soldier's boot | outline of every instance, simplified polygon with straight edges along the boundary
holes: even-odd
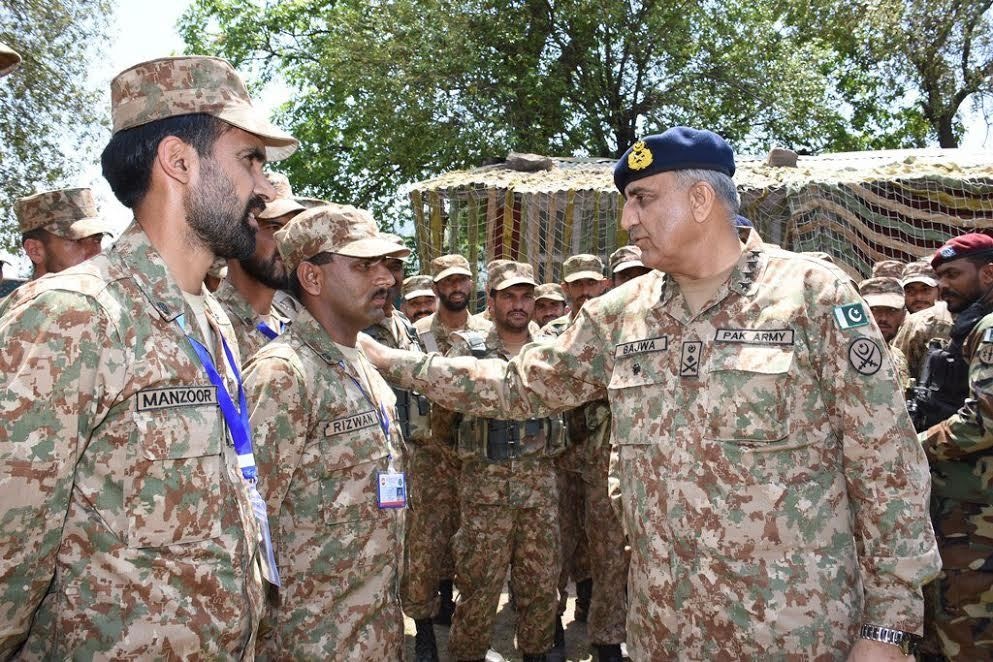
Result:
[[[620,644],[597,644],[596,646],[598,662],[623,662],[624,659],[622,653]]]
[[[555,628],[554,643],[552,649],[540,658],[549,662],[564,662],[566,658],[566,650],[565,633],[561,616],[557,616],[555,624]]]
[[[577,596],[575,606],[574,615],[574,619],[579,622],[587,623],[588,614],[591,600],[593,583],[592,579],[588,578],[580,581],[576,585],[576,592]]]
[[[438,612],[434,619],[434,623],[440,625],[447,626],[451,625],[453,616],[455,609],[455,604],[453,598],[453,581],[450,579],[444,579],[439,582],[440,605]]]
[[[415,635],[415,662],[439,662],[437,647],[433,626],[432,619],[415,619],[416,632]]]

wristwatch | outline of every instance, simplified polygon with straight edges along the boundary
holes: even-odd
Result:
[[[862,624],[859,634],[859,638],[888,644],[898,646],[903,654],[908,655],[916,654],[922,638],[917,635],[903,631],[870,624]]]

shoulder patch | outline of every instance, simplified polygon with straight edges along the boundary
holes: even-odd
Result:
[[[834,314],[836,321],[840,328],[844,330],[869,325],[869,318],[862,303],[852,303],[852,304],[837,306],[834,309]]]
[[[986,342],[984,336],[984,342],[981,343],[976,353],[976,356],[982,364],[988,365],[993,364],[993,342]]]
[[[848,347],[848,362],[856,372],[865,376],[875,375],[880,369],[882,364],[882,349],[873,339],[865,337],[859,337],[852,340]]]

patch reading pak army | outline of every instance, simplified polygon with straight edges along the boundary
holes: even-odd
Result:
[[[794,329],[717,329],[715,338],[716,342],[742,344],[779,345],[794,345]]]
[[[172,387],[142,390],[137,393],[137,403],[136,408],[138,412],[159,409],[192,406],[202,406],[206,405],[217,406],[218,400],[215,386],[211,385],[204,386]]]
[[[866,376],[870,376],[875,374],[880,370],[882,362],[882,351],[878,344],[870,338],[861,337],[855,339],[849,344],[848,351],[848,359],[851,366],[859,373]]]
[[[860,302],[841,306],[834,307],[834,314],[839,327],[844,330],[869,325],[869,319],[865,311],[864,307]]]
[[[702,341],[684,341],[682,345],[680,367],[680,377],[699,377],[700,356],[702,349]]]
[[[370,410],[361,413],[331,421],[326,425],[325,432],[325,436],[332,436],[372,427],[379,425],[378,419],[374,410]]]
[[[635,354],[663,351],[668,350],[668,336],[663,336],[654,338],[638,340],[626,343],[618,344],[615,351],[615,358],[618,358]]]

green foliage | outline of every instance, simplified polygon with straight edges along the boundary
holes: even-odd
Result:
[[[0,40],[18,51],[23,57],[22,65],[12,74],[0,80],[0,191],[1,245],[15,251],[20,245],[13,209],[15,199],[40,190],[64,185],[84,166],[95,161],[98,154],[97,140],[105,126],[105,110],[98,91],[87,88],[86,77],[96,49],[106,43],[107,18],[110,11],[109,0],[20,0],[0,5]]]

